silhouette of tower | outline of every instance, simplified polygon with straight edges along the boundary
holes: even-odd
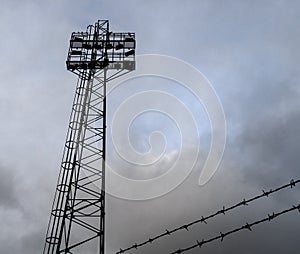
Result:
[[[66,63],[68,70],[78,75],[78,80],[70,118],[60,171],[51,212],[43,254],[73,253],[95,253],[104,254],[105,218],[105,186],[106,122],[106,87],[108,82],[135,69],[135,33],[114,33],[109,31],[109,20],[100,20],[93,25],[88,25],[86,32],[75,32],[71,34],[70,46]]]

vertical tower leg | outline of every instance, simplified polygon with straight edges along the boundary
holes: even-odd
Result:
[[[61,169],[59,177],[45,244],[44,253],[73,253],[74,248],[80,250],[80,245],[90,242],[91,249],[95,249],[100,241],[100,254],[104,254],[104,239],[105,191],[104,187],[105,181],[104,175],[105,161],[105,113],[106,109],[105,94],[105,71],[102,71],[102,75],[97,75],[98,82],[94,82],[92,74],[88,80],[79,78],[72,109]]]

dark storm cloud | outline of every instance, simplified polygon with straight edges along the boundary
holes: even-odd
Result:
[[[150,216],[133,216],[136,220],[129,222],[124,228],[121,241],[125,239],[146,239],[160,229],[153,229],[153,224],[162,225],[161,230],[168,226],[168,217],[176,211],[186,211],[177,215],[171,224],[175,226],[179,224],[178,218],[186,218],[193,212],[189,210],[192,205],[200,215],[204,205],[212,209],[214,203],[222,204],[230,201],[239,200],[250,193],[254,195],[261,191],[279,185],[299,176],[298,162],[299,140],[298,128],[299,124],[299,62],[298,43],[300,38],[299,31],[299,23],[294,6],[279,1],[271,3],[268,1],[257,4],[233,1],[221,6],[212,4],[194,5],[192,11],[187,4],[182,10],[188,10],[191,17],[198,16],[193,26],[188,18],[178,20],[176,15],[167,20],[163,19],[166,9],[162,8],[156,11],[157,20],[153,21],[152,31],[158,38],[166,36],[168,40],[160,40],[160,44],[164,51],[189,60],[207,75],[219,92],[227,117],[229,141],[223,162],[228,162],[219,170],[225,170],[215,177],[219,184],[211,184],[211,189],[201,189],[202,194],[211,196],[200,205],[195,201],[190,203],[181,201],[187,197],[197,197],[203,201],[203,197],[190,186],[180,190],[175,202],[165,201],[164,204],[140,205],[146,207],[141,214]],[[275,225],[263,227],[252,235],[235,236],[223,245],[217,243],[215,247],[202,249],[203,253],[265,253],[266,251],[274,253],[291,252],[297,248],[297,234],[298,226],[293,222],[298,219],[297,214],[283,219]],[[234,218],[224,219],[213,225],[211,230],[217,233],[227,224],[238,225],[255,217],[264,216],[267,212],[275,211],[285,205],[291,205],[298,202],[297,196],[299,191],[276,196],[267,203],[258,203],[250,213],[236,213]],[[209,229],[202,231],[194,231],[187,236],[181,235],[174,241],[168,241],[150,249],[142,249],[140,253],[167,253],[176,247],[182,247],[192,239],[200,239]],[[221,179],[229,174],[235,180],[224,186]],[[125,230],[136,222],[142,229],[135,229],[131,231],[132,236]],[[172,31],[183,31],[188,36],[182,37]],[[175,8],[168,13],[186,13]],[[164,28],[157,32],[154,27],[160,26]],[[289,232],[285,236],[276,232]],[[225,193],[219,192],[225,188],[229,191]],[[160,211],[161,207],[168,209],[164,212]],[[158,212],[151,216],[153,209]],[[196,249],[193,253],[199,253]]]
[[[12,209],[18,207],[18,198],[17,196],[18,194],[15,188],[16,184],[16,180],[13,172],[2,165],[0,165],[0,205],[1,209]]]
[[[261,192],[241,174],[239,169],[233,169],[228,165],[221,169],[206,188],[196,188],[198,172],[194,172],[188,180],[174,191],[163,197],[149,202],[127,202],[112,200],[108,202],[108,207],[122,207],[122,210],[112,209],[108,223],[113,219],[115,224],[125,226],[118,229],[118,234],[108,230],[108,237],[115,238],[116,246],[122,248],[147,239],[163,232],[167,229],[172,229],[185,224],[206,215],[213,213],[224,205],[226,207]],[[202,224],[191,227],[188,231],[184,230],[150,244],[136,252],[145,254],[152,253],[170,253],[176,249],[193,245],[195,241],[218,235],[220,231],[224,232],[261,218],[266,217],[270,213],[292,205],[298,199],[294,197],[292,201],[281,203],[272,198],[256,202],[246,207],[242,207],[208,221],[208,225]],[[274,222],[256,227],[253,232],[246,232],[228,237],[223,243],[218,242],[208,245],[201,249],[201,253],[249,253],[262,253],[267,250],[274,253],[280,253],[283,249],[282,243],[290,242],[289,246],[283,247],[288,252],[294,250],[297,246],[297,231],[300,225],[294,225],[299,215],[295,211],[292,215],[279,219]],[[292,192],[287,191],[285,198],[290,198]],[[197,248],[189,253],[199,253]],[[279,233],[283,231],[290,233],[285,235]],[[140,225],[137,227],[129,227],[136,224]],[[113,206],[110,202],[116,202]],[[235,181],[231,182],[233,177]]]
[[[254,118],[244,122],[245,129],[241,135],[237,137],[236,144],[240,152],[239,153],[243,161],[246,175],[253,179],[253,183],[257,182],[278,184],[284,180],[286,180],[300,176],[299,165],[299,158],[298,154],[300,138],[298,133],[300,121],[300,114],[295,110],[291,110],[283,114],[280,110],[280,105],[283,101],[277,101],[271,106],[269,110],[265,109],[262,111],[268,111],[263,113],[261,117]]]

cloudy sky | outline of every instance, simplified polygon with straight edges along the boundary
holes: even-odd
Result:
[[[110,254],[169,229],[211,213],[216,210],[257,194],[263,189],[273,188],[300,177],[300,172],[298,163],[300,143],[299,127],[300,123],[300,77],[299,58],[300,32],[299,1],[219,1],[199,0],[182,1],[134,0],[118,1],[76,0],[28,1],[2,0],[0,9],[1,53],[1,73],[0,108],[1,119],[0,140],[0,252],[4,254],[36,254],[42,251],[63,148],[76,81],[76,76],[65,69],[65,62],[71,31],[85,31],[86,26],[100,19],[109,19],[113,31],[135,31],[137,40],[137,54],[159,54],[172,56],[187,62],[203,73],[210,81],[222,103],[227,123],[227,143],[221,164],[213,178],[205,186],[198,186],[198,178],[209,147],[206,142],[211,138],[206,132],[208,126],[201,107],[194,104],[188,94],[182,101],[193,111],[203,141],[202,153],[191,175],[176,189],[164,196],[146,201],[133,201],[107,196],[107,221],[106,252]],[[288,190],[215,219],[206,225],[195,226],[188,232],[182,232],[130,253],[168,253],[219,233],[263,217],[267,214],[299,203],[299,187],[294,190]],[[223,243],[217,242],[206,246],[201,253],[291,253],[299,247],[300,216],[295,211],[270,223],[260,225],[252,232],[244,232],[228,237]],[[160,127],[162,132],[166,132],[166,151],[176,150],[178,135],[170,120],[150,112],[133,121],[130,137],[134,146],[141,152],[147,150],[147,134]],[[149,90],[151,86],[172,92],[170,81],[143,79],[123,85],[112,97],[111,108],[121,95],[143,90],[133,90],[137,84]],[[130,176],[142,177],[136,172],[121,172]],[[198,248],[188,253],[199,253]],[[173,92],[178,95],[181,87]]]

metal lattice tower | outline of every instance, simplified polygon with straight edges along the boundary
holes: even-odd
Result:
[[[106,86],[108,82],[135,69],[135,33],[114,33],[109,31],[109,20],[100,20],[94,25],[88,25],[86,32],[75,32],[71,34],[70,46],[66,63],[68,70],[78,75],[78,80],[64,149],[62,162],[47,232],[43,254],[73,253],[95,253],[104,254],[105,210],[105,192],[106,116]]]

